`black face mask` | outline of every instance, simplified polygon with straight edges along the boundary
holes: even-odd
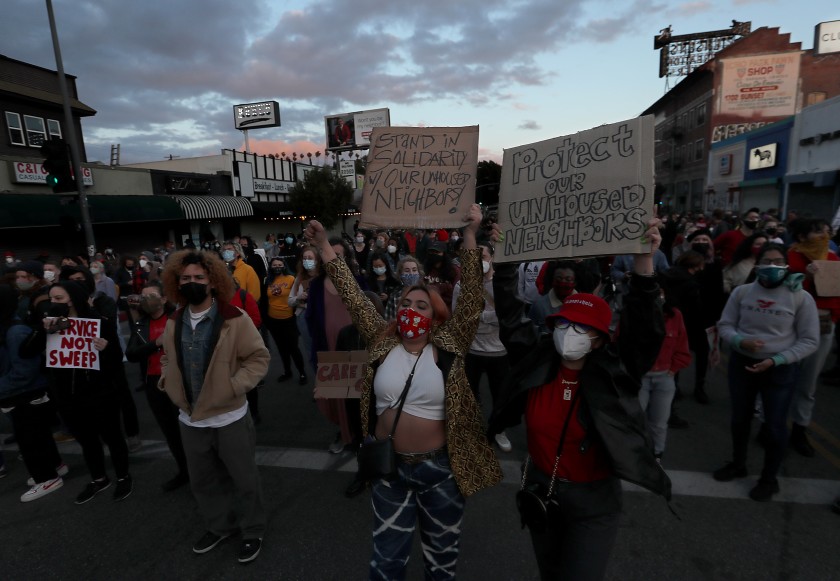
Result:
[[[251,248],[248,246],[242,246],[242,250],[243,252],[246,256],[250,256],[253,253]]]
[[[444,260],[443,256],[433,254],[429,254],[425,263],[425,268],[427,272],[434,268],[438,268],[442,266]]]
[[[70,309],[69,304],[63,303],[51,303],[51,304],[46,314],[51,317],[65,317],[69,316]]]
[[[283,267],[272,267],[271,269],[271,273],[276,276],[277,276],[281,275],[285,273],[285,268]]]
[[[711,246],[707,243],[696,243],[691,246],[692,250],[701,254],[705,257],[708,252]]]
[[[208,285],[194,282],[191,282],[180,285],[179,289],[181,293],[190,305],[197,305],[202,303],[207,297],[207,289]]]
[[[749,229],[753,230],[757,228],[758,224],[758,221],[744,221],[744,226]]]
[[[778,231],[776,228],[768,228],[766,231],[767,234],[771,236],[776,236],[776,235]]]

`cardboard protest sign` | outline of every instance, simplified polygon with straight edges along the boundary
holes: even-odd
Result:
[[[475,198],[475,183],[478,147],[478,126],[462,127],[373,127],[362,196],[360,226],[364,228],[458,228],[464,226],[463,219]]]
[[[647,222],[653,214],[654,196],[653,162],[654,134],[653,116],[645,116],[504,151],[498,218],[503,237],[496,246],[495,261],[502,262],[641,253],[646,247],[642,240]]]
[[[90,319],[68,318],[69,327],[65,329],[47,335],[46,366],[53,368],[74,368],[100,370],[100,353],[93,345],[93,339],[100,337],[100,319]]]
[[[826,297],[835,297],[840,296],[840,261],[818,260],[813,263],[819,267],[817,271],[814,275],[814,281],[816,289],[818,295]]]
[[[361,387],[367,365],[368,355],[366,351],[340,351],[336,352],[317,352],[318,366],[315,377],[315,397],[334,399],[359,398],[361,393]]]

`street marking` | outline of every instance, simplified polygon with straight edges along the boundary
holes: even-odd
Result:
[[[354,473],[357,467],[355,455],[346,451],[339,454],[310,449],[257,446],[256,459],[259,466],[347,473]],[[749,490],[756,484],[759,474],[752,474],[745,478],[726,482],[715,481],[710,473],[665,469],[672,482],[672,495],[678,496],[749,500]],[[840,480],[779,477],[780,493],[773,497],[772,502],[827,505],[833,503],[840,494]],[[143,448],[129,455],[135,457],[160,458],[173,459],[164,440],[142,440]],[[502,459],[500,463],[503,473],[503,484],[518,487],[521,483],[521,460]],[[59,448],[62,454],[81,454],[81,448],[76,442],[60,443]],[[642,488],[622,481],[623,489],[629,492],[649,492]],[[834,456],[820,447],[820,451],[830,458]],[[17,450],[16,446],[6,446],[6,450]]]

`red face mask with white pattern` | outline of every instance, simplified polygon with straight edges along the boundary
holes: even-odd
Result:
[[[401,336],[408,339],[413,339],[421,336],[428,335],[431,325],[431,319],[425,316],[411,308],[404,308],[398,311],[397,318],[397,322],[398,330]]]

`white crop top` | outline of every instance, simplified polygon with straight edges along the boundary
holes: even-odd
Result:
[[[403,412],[417,417],[434,420],[444,420],[444,380],[442,372],[435,362],[433,347],[427,343],[417,362],[417,356],[411,354],[400,344],[390,351],[383,362],[376,371],[374,382],[374,391],[376,398],[376,413],[380,416],[387,408],[396,408],[407,379],[416,361],[417,365],[403,408]]]

